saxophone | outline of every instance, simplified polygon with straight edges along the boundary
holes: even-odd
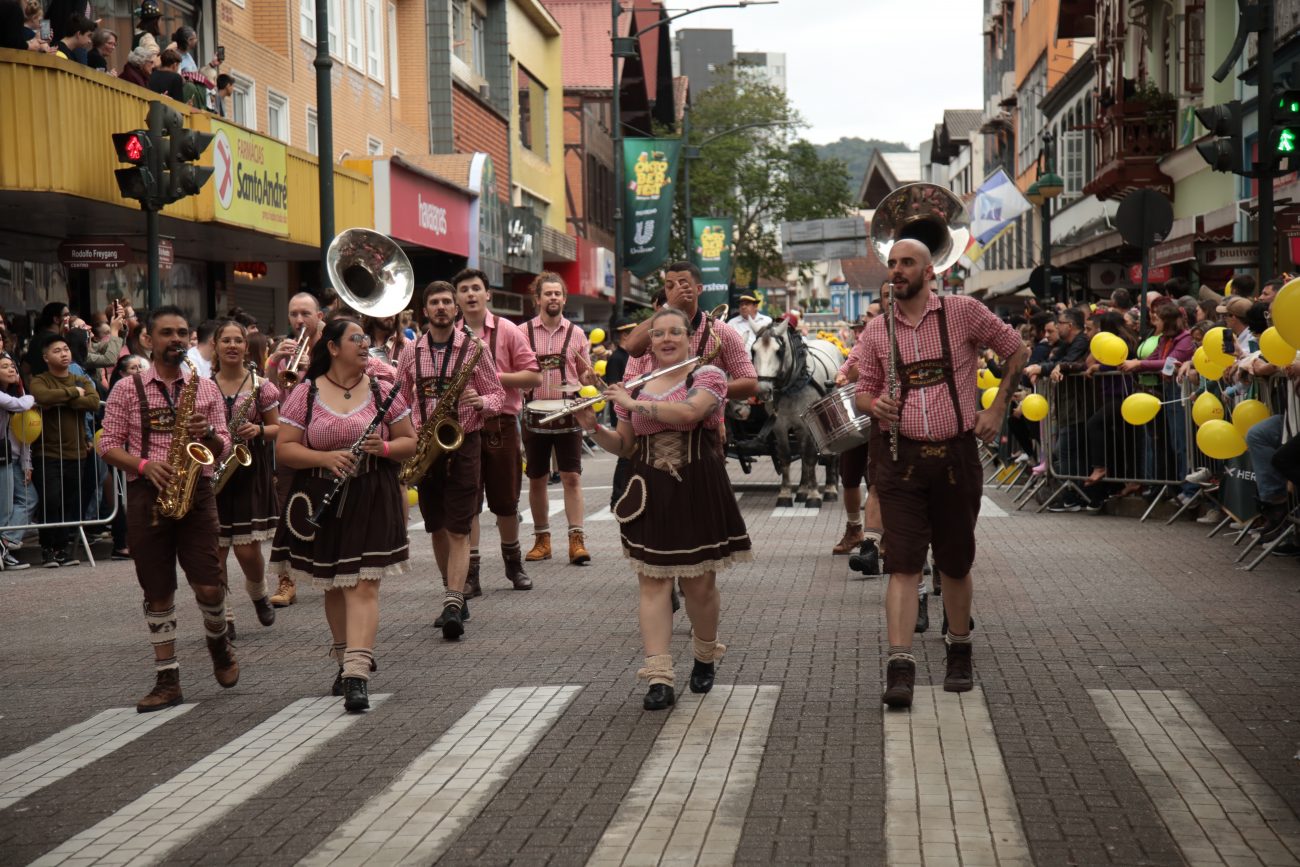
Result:
[[[175,520],[183,518],[191,509],[195,488],[205,466],[213,464],[215,458],[211,450],[199,442],[192,440],[188,431],[188,424],[194,413],[200,377],[193,361],[183,357],[184,364],[190,368],[190,379],[184,384],[179,402],[175,409],[175,417],[167,462],[174,471],[166,487],[159,491],[154,510],[154,521],[155,525],[160,516]]]
[[[215,467],[213,477],[213,493],[218,495],[238,468],[250,466],[253,461],[251,451],[243,439],[233,439],[231,451]],[[256,399],[260,383],[255,367],[252,371],[252,389],[249,395],[239,406],[232,418],[229,428],[232,435],[246,423],[250,411]]]
[[[473,342],[473,349],[467,360],[456,373],[448,387],[439,399],[433,414],[423,423],[417,434],[417,449],[415,454],[404,462],[399,473],[400,483],[410,486],[417,484],[426,477],[440,457],[461,447],[463,440],[463,432],[458,420],[458,406],[461,395],[467,386],[483,352],[483,342],[466,330],[466,334]],[[453,351],[450,344],[446,352]],[[422,399],[417,392],[416,400]]]

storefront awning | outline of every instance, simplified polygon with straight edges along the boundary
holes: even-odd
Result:
[[[1080,262],[1100,253],[1119,249],[1125,244],[1118,230],[1114,230],[1087,241],[1068,248],[1059,253],[1053,252],[1053,266],[1065,266]]]
[[[975,273],[966,278],[963,285],[963,294],[979,297],[992,294],[991,290],[995,287],[1013,284],[1020,286],[1026,285],[1031,269],[986,269]]]

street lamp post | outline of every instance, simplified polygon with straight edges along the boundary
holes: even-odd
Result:
[[[619,60],[638,56],[638,38],[654,29],[665,26],[676,20],[698,12],[721,8],[741,8],[758,5],[775,5],[780,0],[737,0],[737,2],[712,4],[681,12],[659,20],[627,37],[619,36],[619,19],[623,11],[621,0],[611,0],[611,119],[614,151],[615,201],[614,205],[615,239],[614,262],[615,284],[615,297],[611,328],[622,316],[624,304],[623,276],[622,271],[623,255],[622,251],[624,230],[623,197],[624,182],[623,171],[623,142],[619,79]]]
[[[1026,193],[1026,198],[1040,208],[1042,223],[1042,238],[1041,249],[1044,291],[1049,295],[1052,291],[1051,256],[1051,202],[1064,191],[1064,181],[1055,171],[1054,133],[1049,129],[1043,132],[1038,176]]]
[[[320,281],[322,290],[328,282],[327,253],[334,235],[333,148],[332,81],[332,61],[329,51],[329,0],[315,0],[316,28],[316,53],[313,63],[316,73],[317,119],[317,137],[320,241],[319,246]]]

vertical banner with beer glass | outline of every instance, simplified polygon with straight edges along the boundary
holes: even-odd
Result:
[[[720,304],[727,303],[729,298],[729,286],[732,274],[733,220],[729,218],[695,217],[692,222],[691,260],[701,269],[703,289],[698,304],[702,309],[711,310]]]
[[[636,276],[644,278],[664,263],[668,255],[675,186],[674,182],[679,162],[681,143],[679,139],[659,139],[631,138],[624,140],[625,193],[624,266]]]

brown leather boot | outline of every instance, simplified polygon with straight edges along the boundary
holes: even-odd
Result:
[[[832,553],[836,555],[848,554],[856,550],[864,538],[864,532],[863,525],[848,522],[843,537],[832,547]]]
[[[295,603],[296,597],[296,587],[293,579],[287,576],[281,576],[277,592],[270,597],[270,604],[275,607],[286,607]]]
[[[147,713],[182,704],[183,700],[179,679],[179,670],[175,668],[162,670],[157,672],[156,683],[153,689],[137,703],[136,708],[139,713]]]
[[[471,560],[467,574],[465,589],[465,598],[474,598],[481,597],[482,593],[480,583],[480,562],[477,560]]]
[[[552,559],[551,534],[548,532],[540,532],[535,535],[535,543],[533,547],[527,554],[525,558],[528,562],[533,562]]]
[[[591,557],[584,544],[584,537],[582,531],[577,530],[569,532],[569,558],[571,563],[577,565],[585,565],[590,562]]]
[[[528,590],[532,588],[533,582],[524,569],[523,561],[519,551],[516,547],[512,554],[504,554],[506,577],[512,583],[514,590]]]
[[[206,638],[207,644],[213,663],[213,671],[216,681],[224,688],[230,688],[236,685],[239,679],[239,667],[234,655],[234,650],[225,634],[218,638]]]

